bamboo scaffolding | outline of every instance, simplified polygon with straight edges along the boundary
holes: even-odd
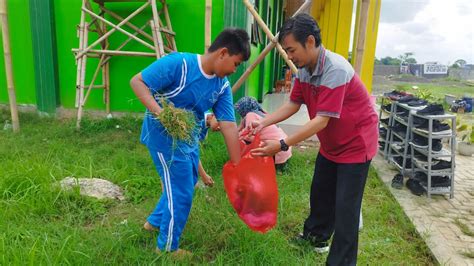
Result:
[[[149,4],[147,1],[145,4],[131,14],[118,24],[113,26],[115,26],[115,27],[102,36],[92,44],[86,48],[76,56],[76,59],[84,55],[87,51],[91,49],[113,33],[120,27],[138,14],[146,8]],[[95,14],[84,7],[83,6],[82,11],[95,15]],[[87,1],[89,0],[85,0],[83,1]]]
[[[144,32],[142,28],[139,28],[129,22],[127,22],[124,24],[128,26],[131,28],[141,34],[145,37],[151,41],[153,41],[153,38],[148,33]],[[107,14],[116,19],[119,21],[123,21],[124,19],[124,18],[114,12],[109,10],[102,6],[100,8]]]
[[[137,37],[125,30],[120,27],[122,23],[125,24],[124,22],[125,20],[120,23],[116,25],[109,21],[99,16],[91,11],[87,9],[84,9],[85,12],[94,17],[106,23],[113,28],[111,31],[109,31],[96,41],[95,45],[93,43],[90,47],[92,48],[93,47],[105,39],[103,37],[112,32],[114,31],[112,30],[117,30],[125,34],[139,42],[145,46],[153,50],[155,48],[154,47],[145,41]],[[86,48],[84,52],[87,52],[88,49],[91,49],[89,47],[87,48]],[[133,17],[129,17],[130,20]]]
[[[7,86],[12,124],[13,132],[19,132],[20,128],[19,122],[18,111],[16,101],[16,97],[14,85],[13,73],[11,56],[10,45],[10,39],[8,19],[8,13],[6,0],[0,0],[0,19],[2,31],[3,41],[4,56]]]
[[[157,9],[156,0],[143,0],[139,1],[125,0],[92,0],[100,6],[96,14],[89,0],[82,0],[81,13],[81,20],[78,28],[79,48],[72,48],[75,57],[77,66],[76,85],[76,102],[75,104],[78,109],[76,127],[80,128],[84,107],[93,89],[103,89],[103,101],[106,106],[106,112],[110,115],[110,58],[117,56],[129,56],[152,57],[160,58],[165,55],[165,52],[173,52],[176,46],[174,40],[175,34],[172,29],[165,0],[160,0],[162,7],[159,11]],[[104,5],[107,2],[145,2],[129,15],[124,18],[109,9]],[[146,7],[152,10],[152,18],[139,28],[131,22],[132,18],[145,11]],[[90,81],[86,86],[86,78],[87,58],[100,58]],[[119,32],[129,37],[124,41],[116,48],[110,48],[109,36],[115,32]],[[154,51],[152,52],[130,51],[122,50],[128,43],[133,40]],[[92,32],[97,33],[99,37],[89,45],[88,41],[88,35]],[[167,22],[165,27],[159,18],[160,14],[163,14]],[[96,81],[99,77],[99,73],[102,73],[102,84],[98,85]],[[106,14],[118,22],[115,23],[105,17]],[[151,35],[145,31],[147,26],[150,26],[151,31]],[[167,45],[163,42],[162,34],[166,37]],[[90,18],[90,22],[86,23],[86,18]],[[127,26],[129,30],[125,30],[122,26]],[[100,49],[95,48],[100,44]],[[93,23],[94,28],[90,28]]]
[[[233,85],[232,90],[234,94],[237,91],[257,66],[273,48],[277,47],[279,53],[294,73],[297,73],[297,69],[295,65],[289,60],[287,55],[283,48],[278,43],[278,33],[274,36],[271,32],[268,27],[256,11],[253,6],[248,0],[243,0],[244,4],[255,19],[259,25],[264,31],[270,41],[270,42],[261,53],[257,58],[247,69],[237,82]],[[312,0],[306,0],[300,7],[293,15],[294,16],[302,12],[307,12],[312,3]]]

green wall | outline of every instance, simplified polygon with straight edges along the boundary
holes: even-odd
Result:
[[[75,30],[80,21],[81,0],[55,0],[56,30],[58,45],[58,62],[60,85],[60,97],[61,105],[67,108],[73,108],[75,99],[76,67],[71,48],[78,48],[78,40]],[[176,41],[178,50],[183,52],[204,53],[204,23],[205,1],[185,0],[169,0],[169,11],[173,29],[176,33]],[[110,65],[111,111],[123,111],[128,110],[139,111],[144,109],[130,88],[129,81],[133,75],[139,72],[154,61],[154,58],[134,57],[118,57],[111,58]],[[219,1],[213,1],[212,32],[212,39],[223,29],[223,3]],[[106,6],[123,17],[127,16],[131,9],[135,9],[141,5],[140,3],[107,3]],[[90,109],[105,109],[105,105],[102,100],[103,90],[98,89],[92,92],[86,105]],[[122,50],[136,50],[150,52],[152,51],[133,40]],[[88,61],[88,68],[86,80],[90,80],[99,60],[91,57]],[[127,38],[124,34],[116,32],[111,35],[111,43],[117,46]],[[151,17],[151,11],[135,18],[132,22],[140,27]],[[93,40],[89,40],[90,45]]]
[[[11,51],[15,89],[16,93],[17,103],[28,104],[36,104],[35,81],[34,66],[29,15],[29,0],[7,0],[8,20],[10,32]],[[0,103],[8,103],[8,98],[3,49],[3,45],[0,46]],[[0,35],[1,44],[3,44],[2,35]]]
[[[8,0],[9,19],[11,36],[11,43],[15,86],[18,104],[36,104],[36,100],[33,49],[30,25],[29,0]],[[80,21],[81,0],[53,0],[57,51],[59,86],[59,97],[60,105],[66,108],[74,108],[76,76],[76,65],[71,48],[78,48],[77,27]],[[168,0],[169,8],[173,29],[177,33],[176,40],[178,50],[183,52],[204,53],[204,28],[205,0]],[[129,84],[130,78],[153,62],[155,58],[133,57],[122,57],[118,56],[112,58],[110,62],[111,111],[142,111],[143,107],[131,90]],[[250,16],[240,0],[227,0],[223,1],[213,1],[212,32],[212,40],[226,26],[234,26],[245,28],[250,32],[250,24],[253,20]],[[238,98],[246,94],[261,99],[264,94],[272,90],[274,80],[280,75],[275,75],[275,71],[279,71],[271,57],[278,58],[273,51],[253,72],[246,83],[234,97]],[[106,110],[102,99],[103,89],[97,89],[92,91],[86,105],[86,109]],[[142,3],[106,3],[107,7],[123,17],[128,16],[132,9],[136,9]],[[255,60],[263,49],[264,44],[252,45],[251,51],[252,55],[248,62],[239,68],[236,74],[229,78],[234,84],[249,64]],[[268,4],[272,9],[272,13],[278,12],[281,16],[281,4],[275,4],[280,0],[266,1],[261,0],[259,11],[265,21]],[[5,72],[0,70],[0,103],[8,103],[6,85]],[[95,58],[88,58],[86,81],[88,85],[99,60]],[[111,50],[128,37],[116,31],[111,36]],[[152,51],[133,40],[123,50]],[[141,26],[151,17],[151,10],[131,21],[136,25]],[[88,44],[97,39],[92,32]],[[0,58],[3,67],[3,51],[0,46]],[[96,84],[101,84],[101,75],[99,74]],[[271,26],[272,32],[276,31],[274,21]],[[106,17],[110,20],[116,22],[114,18]],[[93,8],[97,8],[97,4],[93,3]],[[262,33],[263,39],[267,37]],[[131,31],[128,27],[123,28]]]

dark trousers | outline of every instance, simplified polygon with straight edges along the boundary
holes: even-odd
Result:
[[[304,226],[304,234],[313,236],[320,240],[325,241],[330,239],[331,235],[334,235],[326,263],[328,265],[356,265],[357,259],[359,218],[362,199],[370,162],[349,164],[337,163],[329,160],[320,154],[318,154],[316,161],[314,174],[311,187],[310,199],[311,211],[309,216],[306,220]]]

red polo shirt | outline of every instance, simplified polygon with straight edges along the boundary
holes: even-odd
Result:
[[[320,153],[329,160],[339,163],[362,163],[371,159],[376,155],[378,143],[378,116],[375,111],[366,88],[347,60],[341,56],[326,49],[322,45],[317,65],[312,74],[305,69],[300,69],[290,96],[290,100],[299,104],[303,104],[307,106],[310,119],[319,116],[327,116],[331,117],[326,127],[317,134],[321,144]]]

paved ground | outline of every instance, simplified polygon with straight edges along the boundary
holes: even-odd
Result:
[[[433,254],[441,265],[474,265],[474,157],[456,156],[455,187],[454,198],[450,200],[448,195],[435,195],[430,199],[425,196],[418,197],[414,195],[405,187],[401,190],[390,188],[391,180],[397,171],[391,166],[379,155],[373,161],[373,165],[377,170],[380,177],[400,204],[409,218],[410,218],[419,233],[425,240]],[[463,231],[460,227],[464,227]]]

